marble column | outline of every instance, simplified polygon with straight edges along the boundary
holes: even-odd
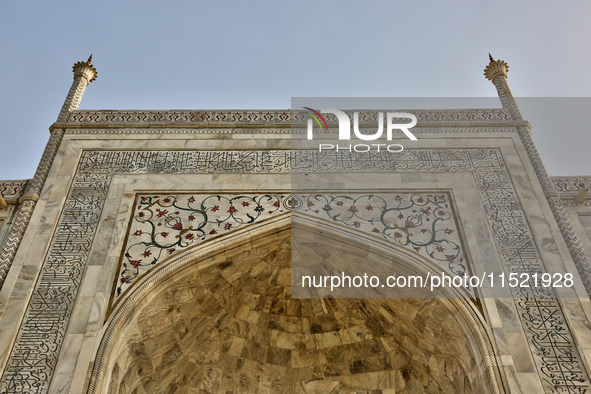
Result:
[[[588,256],[584,249],[570,220],[557,190],[554,185],[540,156],[531,134],[531,126],[527,124],[518,128],[518,134],[524,146],[558,226],[588,294],[591,294],[591,264]],[[508,64],[501,60],[495,60],[489,55],[490,61],[484,72],[485,77],[494,83],[503,107],[509,110],[513,119],[519,121],[524,120],[507,81]]]
[[[59,148],[65,129],[61,128],[53,128],[51,134],[33,179],[29,181],[26,189],[19,201],[19,207],[12,225],[0,246],[0,290],[3,285],[12,263],[39,198],[49,171]],[[89,83],[95,80],[97,76],[97,70],[92,64],[92,54],[88,60],[75,63],[73,67],[74,80],[56,122],[66,122],[71,112],[78,109],[85,90]]]

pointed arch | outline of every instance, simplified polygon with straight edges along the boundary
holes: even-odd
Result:
[[[168,264],[161,267],[152,275],[144,279],[123,302],[106,323],[94,360],[94,365],[87,392],[93,394],[105,392],[105,373],[116,361],[117,351],[122,349],[123,330],[137,319],[140,312],[151,307],[146,301],[149,293],[164,291],[167,281],[173,278],[182,278],[188,271],[195,272],[222,262],[226,251],[235,249],[239,250],[256,249],[256,245],[278,236],[282,232],[291,231],[292,223],[291,216],[283,216],[245,229],[226,238],[221,238],[201,248],[189,251]],[[437,308],[447,311],[458,322],[454,327],[467,342],[472,352],[471,371],[460,369],[465,376],[457,376],[455,389],[460,393],[467,387],[474,391],[475,386],[469,382],[476,374],[482,378],[484,392],[496,393],[505,393],[504,386],[492,343],[490,339],[490,332],[477,309],[460,294],[449,290],[448,297],[437,301]],[[356,243],[375,252],[387,255],[400,263],[412,266],[415,270],[425,272],[433,269],[427,260],[401,247],[369,237],[364,237],[329,223],[306,217],[298,217],[298,226],[302,226],[312,232],[323,232],[342,242]],[[457,362],[455,354],[435,354],[442,364]],[[400,369],[402,378],[416,374],[416,369]],[[457,339],[451,330],[439,332],[449,341]],[[326,380],[315,382],[314,385],[333,384]],[[398,359],[401,368],[409,363],[403,359]]]

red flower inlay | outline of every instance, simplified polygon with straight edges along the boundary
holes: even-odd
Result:
[[[156,209],[158,213],[156,216],[159,218],[163,216],[169,212],[167,210],[161,211],[160,209]]]
[[[131,260],[130,263],[133,267],[138,268],[141,264],[141,260]]]
[[[447,260],[451,263],[455,262],[454,261],[457,257],[458,256],[449,255],[447,255],[445,256]]]

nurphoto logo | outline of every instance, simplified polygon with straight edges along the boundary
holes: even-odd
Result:
[[[343,111],[335,109],[322,109],[318,111],[308,107],[302,108],[309,110],[307,114],[311,117],[307,123],[307,140],[313,140],[313,128],[314,120],[322,130],[329,131],[328,126],[323,114],[331,113],[335,115],[339,124],[339,140],[351,140],[351,122],[349,116]],[[386,139],[391,142],[392,138],[393,130],[400,130],[411,140],[418,140],[409,130],[417,124],[417,119],[415,115],[409,113],[399,112],[388,112],[386,115]],[[400,152],[404,149],[402,145],[398,144],[357,144],[345,146],[339,146],[339,144],[319,144],[319,151],[326,150],[345,150],[359,152],[366,152],[374,149],[379,152],[381,148],[393,153]],[[353,112],[353,131],[356,138],[366,141],[373,141],[378,139],[382,136],[384,128],[384,112],[378,112],[378,130],[373,134],[362,134],[359,128],[359,112]],[[411,119],[410,123],[393,123],[399,119]]]

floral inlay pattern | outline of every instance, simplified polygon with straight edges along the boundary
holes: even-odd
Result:
[[[204,194],[186,193],[164,194],[137,194],[133,213],[111,298],[110,312],[135,282],[155,266],[191,247],[223,235],[250,224],[290,211],[297,211],[322,218],[388,240],[422,255],[450,275],[461,276],[467,272],[468,267],[449,194],[445,192],[431,193],[409,193],[383,192],[374,194],[313,194],[309,195],[283,194]],[[468,290],[473,297],[473,290]]]

